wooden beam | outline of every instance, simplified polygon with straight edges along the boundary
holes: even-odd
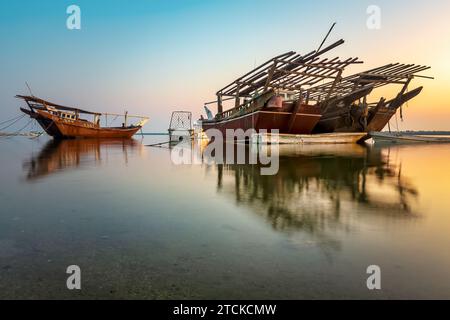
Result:
[[[240,98],[239,93],[240,89],[240,85],[239,83],[236,89],[235,100],[235,108],[238,108],[240,104]]]
[[[271,81],[274,73],[276,69],[277,65],[277,62],[275,61],[269,72],[266,82],[264,86],[263,92],[266,92]]]
[[[337,84],[337,83],[341,81],[342,70],[340,70],[337,75],[327,95],[325,100],[328,100],[330,97],[333,91]]]
[[[219,93],[217,96],[217,102],[218,114],[221,114],[223,112],[222,97]]]
[[[289,119],[288,128],[288,129],[289,134],[292,130],[293,126],[295,122],[296,116],[301,106],[303,98],[301,92],[299,98],[293,107],[293,109]]]

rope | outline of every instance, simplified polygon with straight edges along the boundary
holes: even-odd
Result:
[[[397,132],[399,132],[398,120],[397,113],[395,113],[395,117],[396,123]]]
[[[40,137],[43,133],[47,131],[48,127],[49,129],[50,127],[53,123],[53,121],[51,122],[50,123],[44,130],[45,131],[41,131],[35,138],[36,138]]]
[[[402,104],[400,107],[400,116],[402,123],[403,121],[403,113]],[[408,91],[408,87],[406,87],[406,93],[408,93],[409,89]],[[406,101],[406,105],[408,108],[408,101]]]
[[[155,147],[160,146],[165,144],[169,144],[172,142],[170,141],[166,141],[168,142],[154,143],[156,144],[146,145],[148,147]]]
[[[30,119],[24,127],[23,127],[19,130],[15,132],[13,133],[17,135],[23,130],[27,127],[29,126],[29,124],[35,119]]]
[[[2,128],[0,128],[0,132],[1,131],[10,127],[14,124],[16,123],[24,117],[27,115],[24,115],[26,114],[22,115],[16,120],[7,126]]]
[[[4,124],[17,119],[23,116],[24,115],[19,115],[11,119],[1,122],[0,121],[0,125]]]
[[[405,106],[406,104],[406,108],[409,108],[409,100],[407,100]],[[402,122],[403,120],[403,112],[401,113],[402,117]],[[409,91],[407,87],[406,92],[408,92]],[[402,109],[401,110],[402,112]]]
[[[35,135],[31,137],[29,138],[31,139],[36,139],[40,137],[43,133],[44,131],[40,132],[37,132],[39,133]],[[32,132],[36,132],[37,128],[36,120],[35,122],[34,120],[32,128]]]

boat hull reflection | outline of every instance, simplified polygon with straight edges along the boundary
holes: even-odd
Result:
[[[34,156],[29,160],[24,163],[24,168],[27,172],[26,180],[35,180],[62,171],[83,167],[85,164],[90,166],[95,165],[99,165],[106,160],[104,156],[108,147],[115,148],[121,147],[124,155],[124,161],[128,162],[128,152],[133,149],[137,149],[142,146],[137,140],[131,139],[81,139],[77,140],[51,140],[46,143],[41,150],[38,155]]]
[[[374,216],[379,216],[411,219],[419,216],[415,209],[418,193],[408,178],[401,175],[401,163],[396,163],[390,158],[389,151],[359,145],[333,146],[296,145],[298,146],[279,146],[279,171],[274,175],[261,175],[259,169],[264,165],[232,164],[216,164],[217,184],[218,193],[224,196],[233,198],[240,205],[244,205],[263,218],[277,231],[290,231],[299,230],[325,234],[328,229],[335,231],[339,226],[344,230],[351,230],[353,214],[370,212]],[[247,152],[270,152],[270,150],[248,148]]]

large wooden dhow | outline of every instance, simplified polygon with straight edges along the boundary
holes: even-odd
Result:
[[[258,132],[262,130],[277,130],[281,133],[290,134],[310,134],[322,116],[321,101],[312,99],[309,95],[308,88],[328,80],[336,83],[340,81],[342,73],[346,67],[352,64],[363,63],[356,58],[349,58],[341,61],[338,57],[330,59],[320,57],[325,53],[344,43],[342,39],[324,48],[316,50],[304,55],[291,51],[273,58],[252,70],[217,92],[217,101],[209,102],[204,105],[217,104],[218,113],[215,117],[202,121],[203,130],[218,129],[225,135],[227,129],[254,129]],[[358,91],[350,93],[337,99],[337,104],[341,100],[350,103],[362,97],[366,93]],[[225,101],[233,101],[234,105],[228,111],[223,110]],[[326,96],[321,99],[330,99]]]
[[[408,86],[415,77],[433,78],[417,74],[431,67],[421,65],[393,63],[344,77],[344,71],[347,66],[363,62],[354,57],[343,60],[336,58],[320,58],[323,54],[343,44],[342,39],[325,48],[313,51],[305,55],[289,52],[273,58],[239,78],[217,92],[217,101],[205,103],[205,107],[209,112],[208,105],[216,103],[218,112],[215,117],[210,116],[202,121],[203,130],[219,129],[226,138],[226,129],[253,129],[257,132],[277,130],[282,134],[292,134],[367,133],[371,131],[381,131],[402,106],[421,92],[423,88],[418,87],[408,91]],[[370,101],[376,89],[388,86],[400,86],[395,97],[389,99],[382,97],[374,101]],[[229,110],[223,111],[225,101],[235,102]]]
[[[64,106],[57,104],[32,96],[17,95],[16,97],[25,101],[28,107],[19,109],[32,118],[36,120],[46,133],[56,139],[92,138],[99,139],[107,139],[116,138],[129,139],[141,129],[149,119],[147,117],[135,116],[131,116],[126,113],[123,115],[107,113],[101,113],[89,111],[78,108]],[[105,117],[106,121],[108,116],[113,117],[124,116],[124,121],[121,126],[115,127],[101,126],[101,117]],[[140,120],[135,124],[128,125],[128,118],[136,118]],[[82,118],[82,116],[89,116],[94,117],[92,121]]]

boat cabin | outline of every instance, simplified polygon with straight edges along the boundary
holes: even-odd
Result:
[[[78,120],[78,116],[75,112],[61,111],[54,108],[48,107],[48,109],[47,109],[50,114],[57,116],[62,119],[74,120]]]

